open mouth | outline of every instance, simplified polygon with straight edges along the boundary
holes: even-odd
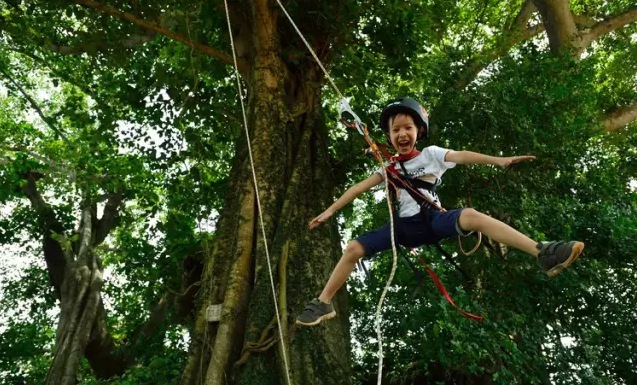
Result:
[[[405,141],[400,141],[398,142],[399,150],[403,151],[407,151],[410,149],[411,145],[410,141],[408,140],[403,140]]]

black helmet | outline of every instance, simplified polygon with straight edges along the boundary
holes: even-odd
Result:
[[[388,103],[381,113],[380,122],[380,126],[385,133],[389,133],[389,120],[391,116],[402,113],[409,114],[420,129],[418,135],[418,139],[425,139],[428,137],[429,127],[429,121],[427,112],[416,100],[406,97],[398,98]]]

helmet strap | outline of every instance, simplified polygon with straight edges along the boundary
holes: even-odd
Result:
[[[424,139],[424,136],[426,132],[426,128],[423,126],[421,126],[418,133],[418,139]]]

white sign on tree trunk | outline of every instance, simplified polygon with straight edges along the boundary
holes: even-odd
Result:
[[[221,313],[223,305],[222,304],[218,304],[214,305],[209,305],[206,311],[206,320],[209,322],[218,322],[221,318]]]

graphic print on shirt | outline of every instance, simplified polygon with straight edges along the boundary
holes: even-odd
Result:
[[[405,168],[404,171],[400,164],[396,164],[396,169],[402,174],[406,173],[408,177],[420,179],[436,185],[440,185],[442,176],[446,170],[455,166],[455,163],[445,161],[446,153],[452,150],[434,146],[430,146],[423,149],[421,153],[413,159],[403,162]],[[420,212],[420,208],[416,201],[406,192],[399,191],[397,197],[400,209],[399,214],[400,217],[407,217],[415,215]],[[441,205],[438,196],[425,189],[418,189],[424,196],[438,205]],[[374,172],[382,173],[382,170],[379,169]]]

